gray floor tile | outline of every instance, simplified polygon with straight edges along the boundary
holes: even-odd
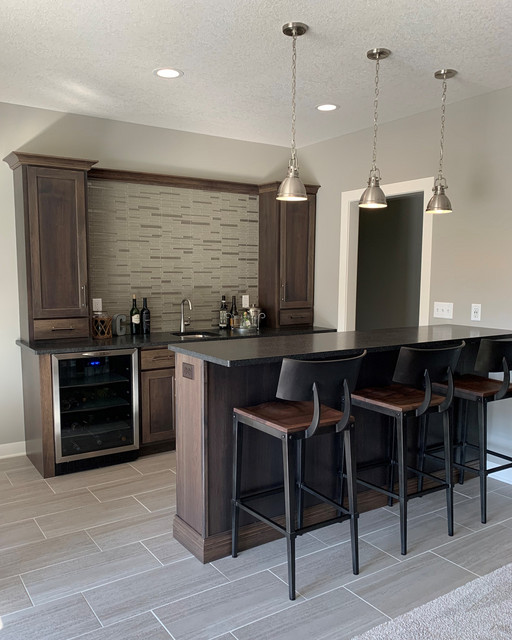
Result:
[[[340,588],[318,597],[298,604],[278,613],[266,617],[249,625],[233,630],[233,635],[239,640],[316,640],[320,638],[324,640],[347,640],[387,620],[385,616],[366,603],[343,588]]]
[[[175,489],[169,492],[169,488],[164,488],[136,495],[136,498],[142,505],[152,512],[176,506],[176,500]]]
[[[172,532],[142,541],[144,545],[148,548],[162,564],[166,565],[192,556],[190,552],[173,538]]]
[[[37,523],[47,537],[52,537],[75,531],[109,523],[147,513],[146,509],[132,497],[112,501],[105,503],[100,503],[90,494],[95,503],[83,507],[36,518]]]
[[[12,470],[8,470],[5,472],[9,480],[13,486],[17,486],[22,485],[43,479],[41,475],[33,466]]]
[[[436,513],[429,515],[408,519],[407,530],[407,556],[401,556],[401,547],[399,523],[386,529],[362,536],[362,539],[400,560],[423,553],[440,545],[444,544],[452,539],[448,535],[447,520]],[[457,523],[454,527],[454,538],[462,537],[472,532],[467,528]]]
[[[3,491],[3,489],[8,487],[12,487],[12,484],[4,471],[0,471],[0,487]]]
[[[508,484],[500,481],[500,485],[496,488],[494,490],[497,494],[503,495],[507,497],[512,498],[512,484]],[[490,480],[488,476],[488,485]]]
[[[0,505],[6,504],[27,499],[34,499],[38,497],[50,496],[54,496],[55,494],[44,480],[40,480],[17,486],[12,486],[9,482],[9,486],[2,487],[0,495]]]
[[[35,468],[32,463],[26,455],[22,455],[20,456],[16,456],[0,459],[0,471],[2,472],[7,470],[11,470],[30,467]]]
[[[0,551],[6,549],[23,545],[39,541],[44,539],[44,536],[34,520],[31,519],[0,526]]]
[[[140,477],[140,473],[135,470],[129,463],[116,465],[69,474],[46,479],[48,483],[56,493],[60,493],[70,491],[75,489],[88,487],[110,482],[124,480],[126,481]]]
[[[474,574],[429,552],[406,560],[366,577],[362,577],[347,585],[348,589],[387,615],[393,618],[411,609],[426,603],[458,587],[475,578]]]
[[[296,563],[296,591],[308,599],[344,585],[357,578],[352,571],[351,544],[346,542],[298,559]],[[397,560],[362,541],[359,546],[360,564],[360,575],[371,573],[397,563]],[[287,583],[287,564],[282,564],[270,570]]]
[[[107,626],[92,632],[80,636],[75,640],[170,640],[171,636],[164,628],[152,613],[144,613],[122,622]]]
[[[480,507],[480,498],[476,497],[457,504],[454,508],[454,516],[455,522],[468,528],[475,531],[501,522],[512,517],[512,497],[507,497],[494,491],[487,494],[487,524],[481,524]],[[439,515],[445,517],[441,512]]]
[[[409,519],[438,511],[446,513],[446,490],[441,490],[430,494],[409,500],[407,506]],[[454,491],[454,505],[468,500],[468,497]],[[398,516],[400,509],[398,501],[392,507],[386,506],[382,508]]]
[[[54,602],[24,610],[2,617],[3,628],[1,632],[1,640],[67,640],[101,626],[88,605],[81,595],[76,595],[68,598],[61,599]]]
[[[143,456],[130,463],[135,469],[144,474],[169,469],[176,471],[176,451],[170,451],[150,456]]]
[[[288,590],[285,584],[269,572],[265,571],[237,581],[216,587],[166,606],[156,609],[154,612],[176,640],[208,640],[233,629],[293,605],[288,598]]]
[[[176,474],[169,470],[165,470],[149,474],[142,475],[128,483],[124,479],[106,484],[90,487],[90,491],[102,502],[145,493],[154,490],[167,488],[167,492],[169,497],[169,503],[171,494],[170,487],[175,487],[176,481]],[[172,490],[172,495],[176,492]]]
[[[140,542],[118,548],[97,553],[22,574],[22,579],[29,594],[35,605],[40,604],[108,583],[112,581],[160,566],[158,561]]]
[[[474,476],[473,476],[462,484],[457,483],[453,486],[455,492],[464,496],[473,498],[480,496],[480,491],[479,478]],[[493,477],[488,477],[488,491],[494,491],[502,489],[504,487],[505,483]]]
[[[216,586],[225,583],[226,579],[215,569],[209,565],[204,565],[194,558],[181,561],[128,578],[122,579],[101,587],[88,591],[84,595],[103,625],[120,621],[127,617],[135,615]]]
[[[235,580],[269,568],[286,561],[287,556],[286,545],[286,541],[283,537],[279,539],[247,550],[240,551],[237,558],[233,558],[230,556],[214,561],[212,564],[220,570],[230,580]],[[298,557],[326,548],[325,544],[309,535],[310,534],[306,534],[297,538],[296,543],[296,557]]]
[[[163,534],[170,534],[172,531],[172,526],[175,510],[160,511],[154,514],[149,513],[115,522],[87,529],[87,532],[98,546],[103,550],[109,549],[159,536]]]
[[[29,498],[25,498],[15,502],[3,505],[1,510],[2,516],[2,523],[5,524],[52,514],[52,519],[56,513],[82,506],[98,504],[97,500],[87,489],[82,489],[59,495],[52,494],[45,496],[33,495]]]
[[[32,603],[22,582],[19,576],[15,576],[0,580],[0,616],[32,606]]]
[[[480,576],[484,575],[504,565],[512,562],[512,536],[509,528],[500,524],[483,529],[457,541],[435,548],[435,553]]]
[[[85,532],[81,531],[74,533],[5,550],[0,553],[0,579],[14,575],[20,574],[54,564],[93,553],[100,553],[98,548]]]
[[[391,526],[398,522],[397,516],[383,509],[377,509],[360,514],[359,521],[359,536]],[[350,528],[348,522],[333,524],[331,526],[315,530],[309,534],[328,545],[336,544],[350,540]]]

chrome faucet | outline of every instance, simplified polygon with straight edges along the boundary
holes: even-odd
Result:
[[[185,327],[190,325],[190,318],[189,316],[188,321],[185,321],[184,316],[184,304],[188,302],[189,308],[189,310],[192,310],[192,306],[190,300],[188,299],[183,299],[181,302],[180,328],[180,332],[183,333],[185,332]]]

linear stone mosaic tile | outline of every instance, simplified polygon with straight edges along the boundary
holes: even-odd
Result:
[[[229,308],[232,296],[236,295],[239,309],[242,294],[249,294],[251,303],[258,303],[258,197],[242,194],[136,184],[112,181],[90,180],[88,188],[89,273],[91,297],[102,298],[104,311],[110,314],[119,313],[129,314],[132,302],[132,294],[136,294],[138,307],[142,308],[142,297],[148,297],[152,331],[179,330],[180,303],[183,298],[190,298],[193,309],[185,315],[190,315],[192,328],[217,325],[221,296],[225,295]]]

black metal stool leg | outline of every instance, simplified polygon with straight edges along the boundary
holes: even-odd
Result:
[[[445,480],[448,484],[446,491],[448,530],[448,535],[453,536],[454,531],[453,498],[453,471],[452,448],[453,439],[452,426],[452,413],[451,408],[443,413],[444,452],[445,460]]]
[[[483,402],[479,401],[477,404],[478,410],[479,447],[479,465],[480,487],[481,521],[482,523],[486,523],[487,511],[487,405]]]
[[[469,411],[469,401],[465,400],[461,400],[461,407],[460,412],[463,416],[462,420],[461,437],[461,442],[459,450],[459,464],[466,464],[466,454],[467,438]],[[459,484],[464,484],[465,470],[461,468],[459,474]]]
[[[426,444],[428,433],[428,414],[423,414],[420,418],[420,424],[418,434],[418,468],[421,472],[424,470],[424,464],[425,456]],[[417,490],[422,492],[423,488],[423,476],[419,473],[417,484]]]
[[[407,551],[407,447],[405,425],[405,418],[403,413],[399,413],[396,419],[397,442],[398,464],[398,479],[399,489],[400,515],[401,551],[401,555],[406,555]]]
[[[304,492],[302,489],[305,477],[305,449],[306,447],[304,439],[297,439],[297,480],[296,484],[297,508],[297,528],[301,529],[303,525],[304,501]]]
[[[388,491],[394,492],[395,475],[396,455],[396,428],[395,421],[393,417],[387,417],[389,427],[391,431],[391,437],[389,458],[390,462],[389,469],[389,478]],[[388,506],[393,506],[393,498],[388,496]]]
[[[242,443],[243,437],[242,433],[243,424],[239,423],[237,415],[233,414],[233,441],[234,445],[233,466],[232,523],[232,557],[237,557],[238,547],[239,521],[239,510],[238,503],[240,499],[241,485],[242,451]]]
[[[346,471],[347,481],[348,501],[350,516],[352,554],[353,574],[359,575],[359,558],[358,535],[357,491],[356,476],[356,465],[354,439],[354,426],[352,423],[344,432],[343,438],[344,444],[344,451],[346,459]]]
[[[296,512],[296,456],[297,454],[296,441],[292,436],[283,436],[282,441],[283,466],[284,476],[285,521],[287,544],[288,573],[289,593],[290,600],[295,600],[295,546],[296,530],[295,526]]]

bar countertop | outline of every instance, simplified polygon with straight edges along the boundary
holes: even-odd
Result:
[[[280,335],[232,341],[219,341],[182,344],[168,344],[170,350],[225,367],[243,366],[275,362],[280,361],[283,357],[324,358],[351,354],[366,349],[370,352],[382,351],[400,347],[427,344],[431,346],[462,340],[470,341],[488,337],[512,337],[512,331],[508,330],[447,324],[365,331],[318,333],[298,335]]]

